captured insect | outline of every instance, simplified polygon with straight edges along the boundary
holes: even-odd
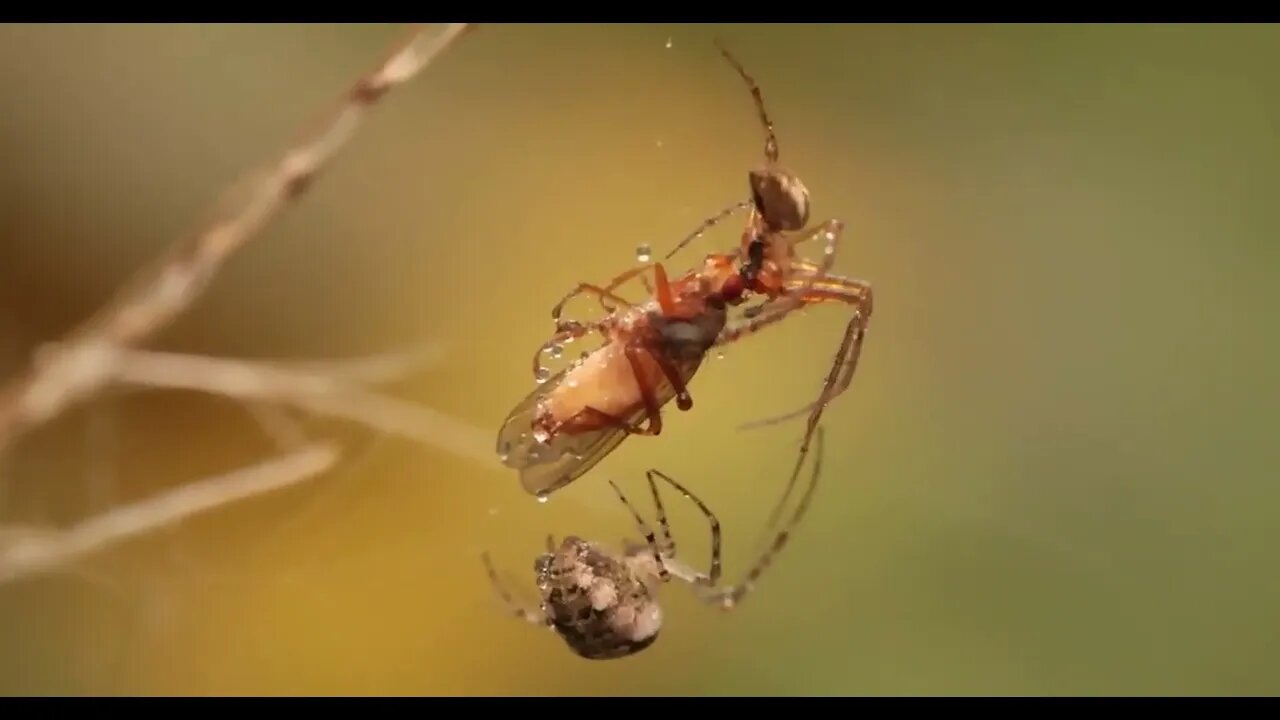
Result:
[[[642,266],[616,279],[608,288],[583,283],[556,306],[557,332],[538,353],[595,332],[606,338],[604,343],[554,376],[547,378],[509,413],[498,436],[498,454],[504,463],[519,470],[524,490],[543,498],[576,479],[609,454],[630,434],[657,436],[662,430],[661,408],[675,397],[678,409],[689,410],[693,402],[687,386],[728,323],[727,307],[743,301],[745,288],[730,256],[710,256],[701,268],[670,281],[662,264]],[[619,306],[602,320],[589,323],[559,320],[565,302],[584,292],[608,298]],[[653,297],[636,305],[614,294],[612,288],[650,268],[657,279]]]
[[[727,611],[738,607],[789,540],[810,505],[820,475],[823,452],[821,427],[816,436],[816,449],[811,480],[789,520],[753,564],[740,585],[719,587],[721,575],[721,526],[715,514],[697,495],[657,469],[646,472],[656,512],[659,536],[613,481],[610,485],[633,517],[645,543],[628,542],[621,553],[577,536],[566,536],[557,547],[552,537],[547,537],[547,551],[535,559],[534,572],[541,599],[537,610],[520,605],[503,586],[487,552],[481,556],[496,593],[515,617],[554,631],[575,654],[587,659],[617,659],[635,654],[653,645],[662,627],[663,613],[657,598],[659,587],[674,578],[691,585],[702,601]],[[708,520],[711,536],[711,559],[706,574],[679,561],[656,479],[660,479],[697,506]]]
[[[662,408],[675,398],[678,410],[693,408],[688,386],[711,349],[728,345],[810,304],[841,300],[856,308],[830,375],[818,400],[771,423],[810,411],[809,426],[796,467],[800,467],[822,410],[851,380],[872,306],[870,284],[829,274],[843,223],[834,219],[804,230],[809,214],[808,191],[797,177],[779,166],[776,137],[758,86],[725,48],[719,48],[749,86],[766,136],[765,165],[748,173],[752,197],[709,218],[675,247],[668,257],[741,208],[750,208],[752,214],[737,251],[706,255],[701,266],[671,281],[663,262],[645,264],[623,273],[606,286],[581,283],[551,310],[556,333],[535,353],[533,367],[539,386],[520,401],[507,416],[498,435],[497,451],[504,464],[518,470],[524,490],[543,498],[586,473],[632,434],[655,436],[662,432]],[[565,345],[591,333],[601,334],[605,342],[554,376],[542,365],[542,355],[562,352]],[[566,302],[582,294],[595,296],[610,313],[600,321],[582,322],[561,319]],[[653,277],[649,299],[633,304],[615,292],[620,285],[651,270]],[[825,241],[825,260],[818,264],[796,258],[795,246],[818,237]],[[745,303],[753,294],[761,296],[765,303],[747,309],[745,323],[729,323],[728,307]]]

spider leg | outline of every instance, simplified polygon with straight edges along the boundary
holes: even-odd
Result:
[[[669,476],[655,469],[648,471],[647,475],[656,502],[659,494],[653,479],[657,476],[669,484],[697,506],[707,519],[710,528],[711,538],[711,556],[708,574],[692,572],[689,577],[681,577],[688,582],[700,585],[713,586],[719,581],[721,574],[721,526],[715,514],[697,495]]]
[[[482,552],[482,560],[494,589],[499,597],[507,607],[509,612],[515,617],[534,625],[544,626],[550,629],[553,625],[551,618],[539,610],[535,611],[524,606],[513,598],[499,579],[488,552]]]
[[[676,544],[672,535],[666,512],[656,485],[653,480],[654,473],[659,473],[655,470],[649,470],[646,474],[652,495],[662,536],[662,550],[666,558],[676,558]]]
[[[835,394],[839,383],[847,387],[856,367],[865,334],[865,327],[859,315],[855,312],[855,317],[850,321],[833,365],[827,377],[820,395],[809,414],[799,455],[785,490],[781,501],[771,514],[766,527],[772,528],[777,521],[783,505],[793,490],[823,412]]]
[[[690,243],[700,237],[717,224],[731,216],[739,210],[753,207],[751,201],[744,200],[727,207],[703,221],[698,227],[683,239],[665,256],[663,260],[668,260]]]
[[[801,307],[810,304],[829,302],[841,302],[853,307],[854,315],[846,326],[840,351],[836,353],[831,373],[836,373],[843,368],[838,380],[825,387],[819,399],[800,408],[776,416],[755,420],[739,425],[739,429],[756,428],[775,424],[813,412],[843,393],[851,384],[873,307],[873,292],[871,286],[863,281],[830,276],[822,280],[812,282],[814,287],[798,298]],[[756,326],[752,331],[782,318],[770,315],[754,320]],[[784,309],[783,314],[792,311]]]
[[[788,522],[775,536],[772,543],[765,549],[747,573],[743,581],[735,586],[706,590],[700,595],[704,601],[718,606],[727,611],[736,608],[753,589],[761,576],[771,565],[776,557],[786,545],[795,529],[806,513],[810,505],[820,476],[823,452],[823,431],[819,428],[816,437],[816,451],[810,483]]]
[[[806,268],[798,272],[788,270],[788,278],[776,297],[771,297],[765,304],[748,309],[748,322],[724,329],[716,339],[714,346],[723,346],[737,341],[783,319],[786,315],[811,303],[837,299],[823,294],[842,286],[841,278],[828,278],[827,272],[834,261],[834,249],[843,228],[843,223],[838,220],[829,220],[819,225],[799,232],[797,238],[786,242],[796,243],[810,238],[825,237],[827,244],[827,256],[824,264],[820,266],[799,261]]]
[[[610,479],[609,483],[621,501],[632,515],[640,532],[645,538],[652,553],[659,579],[665,582],[670,574],[665,563],[653,530],[623,493],[616,483]]]
[[[765,133],[765,157],[767,162],[771,164],[778,162],[779,153],[774,126],[766,110],[761,91],[758,85],[741,64],[727,49],[721,41],[717,39],[715,45],[722,55],[734,68],[748,87],[752,95],[759,119]]]

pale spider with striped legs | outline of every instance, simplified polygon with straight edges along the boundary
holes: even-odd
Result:
[[[487,552],[481,556],[498,596],[516,617],[556,632],[574,653],[586,659],[615,659],[632,655],[652,646],[662,626],[663,614],[656,595],[660,586],[674,577],[693,586],[701,600],[725,610],[736,609],[785,545],[809,507],[819,478],[823,451],[821,427],[817,431],[811,480],[787,524],[782,527],[739,584],[721,588],[721,526],[716,516],[700,498],[672,478],[654,468],[646,473],[656,510],[660,538],[612,480],[610,485],[633,516],[645,543],[627,542],[621,555],[600,544],[570,534],[557,547],[551,535],[547,539],[547,551],[533,562],[541,601],[537,610],[522,606],[503,588]],[[702,573],[679,561],[655,477],[669,484],[697,506],[708,520],[711,533],[711,558],[708,573]]]

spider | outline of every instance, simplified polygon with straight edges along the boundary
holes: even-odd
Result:
[[[820,474],[823,446],[821,426],[815,436],[816,450],[810,483],[790,518],[737,586],[721,587],[721,526],[716,516],[701,499],[671,477],[653,468],[646,472],[661,533],[658,537],[614,481],[609,483],[633,517],[645,543],[625,542],[621,555],[604,545],[572,535],[565,537],[557,547],[552,536],[547,536],[546,551],[535,559],[534,570],[542,601],[536,611],[517,602],[500,582],[487,550],[481,557],[497,594],[515,617],[556,632],[576,655],[593,660],[624,658],[644,650],[654,643],[662,626],[663,614],[656,595],[661,585],[675,578],[691,585],[701,600],[727,611],[737,608],[785,545],[810,504]],[[661,479],[698,506],[711,527],[711,558],[708,573],[698,571],[676,559],[676,547],[655,478]]]

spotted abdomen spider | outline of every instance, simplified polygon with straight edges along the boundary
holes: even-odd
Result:
[[[587,659],[611,659],[625,657],[644,650],[654,642],[662,625],[662,611],[656,596],[660,586],[673,578],[689,583],[703,601],[728,611],[738,606],[768,568],[806,512],[819,479],[823,451],[822,430],[818,428],[811,480],[791,517],[758,558],[739,585],[721,587],[721,526],[716,516],[700,498],[672,478],[653,468],[646,473],[656,510],[660,537],[613,481],[609,483],[632,515],[645,543],[628,542],[620,554],[597,542],[570,535],[557,544],[548,535],[546,552],[537,557],[533,565],[541,602],[536,610],[521,606],[500,583],[487,551],[481,556],[497,593],[516,617],[556,632],[575,653]],[[677,559],[675,545],[655,478],[661,479],[697,505],[707,519],[711,530],[711,557],[708,572],[699,572]]]

